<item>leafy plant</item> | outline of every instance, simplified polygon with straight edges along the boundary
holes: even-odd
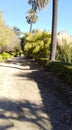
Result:
[[[7,60],[8,59],[12,56],[8,53],[3,52],[2,54],[2,58]]]
[[[43,32],[39,31],[40,32],[37,31],[31,34],[26,35],[28,34],[26,34],[25,41],[24,39],[25,43],[24,50],[25,54],[29,57],[31,57],[35,59],[42,58],[48,58],[50,53],[50,48],[51,34],[46,31]]]
[[[72,64],[61,62],[57,62],[59,61],[55,62],[49,62],[47,66],[49,72],[50,71],[51,71],[61,78],[67,82],[72,85]]]

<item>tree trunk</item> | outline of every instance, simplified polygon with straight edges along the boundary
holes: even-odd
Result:
[[[30,28],[30,33],[32,33],[32,23],[31,21]]]
[[[51,40],[51,44],[50,57],[50,61],[55,61],[56,52],[57,38],[57,20],[58,6],[58,0],[53,0],[53,4],[52,15],[52,33]]]

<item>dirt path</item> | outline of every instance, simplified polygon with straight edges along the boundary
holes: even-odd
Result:
[[[11,60],[6,63],[0,63],[0,130],[62,130],[71,130],[71,121],[70,117],[68,113],[72,112],[68,107],[62,104],[60,100],[56,98],[53,94],[50,93],[44,83],[42,83],[42,80],[46,77],[45,73],[38,69],[38,66],[32,61],[24,59],[14,58],[16,59]],[[51,85],[51,81],[49,81],[48,86]],[[66,114],[68,115],[64,115],[64,113]],[[43,75],[41,74],[44,73]]]

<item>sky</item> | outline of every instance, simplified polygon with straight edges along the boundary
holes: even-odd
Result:
[[[0,11],[4,12],[3,13],[4,20],[8,26],[9,25],[11,27],[16,26],[23,32],[28,32],[30,27],[30,25],[26,22],[26,18],[25,18],[27,13],[27,9],[28,11],[31,7],[32,6],[28,5],[28,0],[0,0]],[[72,34],[72,0],[57,0],[59,1],[58,4],[58,17],[57,32],[64,30],[67,30],[68,32],[68,33]],[[51,31],[52,19],[52,1],[54,0],[50,0],[49,4],[46,7],[46,8],[41,11],[38,11],[37,13],[38,17],[38,21],[34,24],[33,25],[33,29],[41,29],[42,31],[44,30]]]

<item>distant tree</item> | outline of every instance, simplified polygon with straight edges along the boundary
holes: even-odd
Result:
[[[7,25],[6,24],[3,19],[2,13],[0,13],[0,52],[7,51],[15,51],[15,48],[17,48],[19,44],[18,44],[20,41],[17,37],[14,31]]]
[[[37,16],[35,11],[33,9],[29,9],[27,13],[26,19],[28,23],[29,25],[30,23],[30,33],[32,33],[32,24],[36,23],[36,22],[38,18],[38,16]]]
[[[13,30],[18,37],[22,34],[22,33],[18,27],[14,26],[13,25]]]
[[[42,31],[39,29],[33,29],[32,32],[34,34],[37,32],[38,33]]]

